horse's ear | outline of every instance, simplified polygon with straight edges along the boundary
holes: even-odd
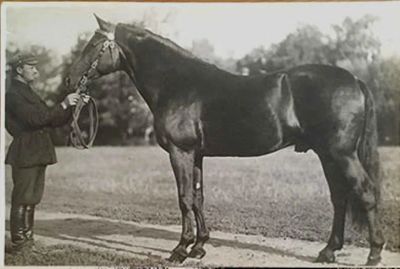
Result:
[[[114,29],[114,25],[102,19],[95,14],[94,15],[95,17],[101,30],[108,32],[113,31]]]

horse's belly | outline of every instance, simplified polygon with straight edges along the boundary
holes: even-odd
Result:
[[[234,121],[230,120],[224,121],[217,121],[203,122],[203,131],[204,135],[203,148],[203,154],[207,156],[256,156],[265,154],[276,150],[282,146],[282,132],[278,122],[263,118],[257,119],[243,119]]]

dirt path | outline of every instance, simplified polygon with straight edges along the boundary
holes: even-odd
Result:
[[[144,259],[151,255],[167,258],[180,237],[180,226],[167,226],[144,224],[127,221],[122,221],[85,215],[42,212],[37,212],[36,231],[36,239],[45,245],[69,244],[94,250],[109,251]],[[322,265],[312,262],[320,249],[325,245],[321,242],[312,242],[292,239],[266,238],[262,236],[255,236],[225,233],[214,231],[210,234],[212,238],[206,246],[207,255],[202,259],[203,266],[246,266],[250,267],[257,266],[302,266],[313,267]],[[368,249],[345,245],[343,250],[337,253],[337,262],[336,266],[361,265],[365,262],[368,254]],[[400,253],[384,251],[382,266],[400,266]]]

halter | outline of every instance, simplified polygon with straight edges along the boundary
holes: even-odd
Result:
[[[78,149],[87,149],[92,146],[95,138],[97,134],[99,121],[97,106],[95,100],[91,97],[89,97],[89,102],[86,104],[84,103],[83,98],[80,98],[74,110],[73,115],[73,119],[71,125],[72,129],[70,133],[70,140],[73,146]],[[121,48],[116,44],[115,39],[115,32],[111,33],[100,30],[95,31],[100,34],[106,38],[99,53],[95,59],[91,64],[86,72],[82,76],[79,81],[78,86],[75,92],[79,94],[83,93],[88,94],[88,89],[86,85],[88,81],[88,77],[91,72],[95,70],[101,58],[105,51],[109,48],[112,58],[112,49],[117,45],[118,49],[120,53],[125,56]],[[81,111],[85,105],[89,105],[89,121],[90,125],[88,138],[86,142],[78,123]]]

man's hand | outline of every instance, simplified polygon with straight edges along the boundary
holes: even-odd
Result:
[[[85,104],[87,104],[90,100],[90,96],[85,94],[81,94],[80,96]]]
[[[63,107],[65,109],[71,106],[75,106],[78,102],[80,98],[80,95],[76,93],[70,93],[72,94],[67,95],[61,104]]]

